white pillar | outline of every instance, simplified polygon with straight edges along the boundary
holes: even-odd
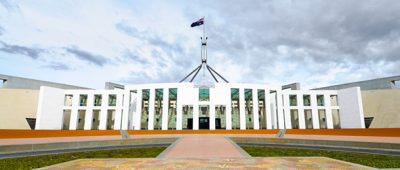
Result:
[[[269,89],[265,89],[265,105],[266,121],[266,125],[267,129],[272,129],[273,120],[272,119],[271,102],[270,95],[270,91]]]
[[[176,130],[182,130],[182,105],[181,103],[183,102],[179,101],[179,98],[177,98],[176,101],[177,104],[176,107],[177,105],[176,110],[177,108],[176,113]]]
[[[239,102],[240,100],[239,104],[240,118],[240,128],[241,130],[245,130],[246,128],[245,107],[245,103],[244,88],[239,88]]]
[[[330,96],[329,94],[324,94],[325,108],[325,113],[327,128],[329,129],[333,129],[333,125],[332,110]]]
[[[215,130],[215,116],[216,118],[215,113],[215,105],[213,104],[211,104],[209,105],[210,109],[209,111],[210,115],[210,119],[209,126],[210,130]]]
[[[129,117],[128,119],[124,118],[130,116],[125,116],[125,114],[129,115],[129,106],[130,100],[127,105],[125,100],[127,99],[129,100],[131,96],[129,90],[128,92],[123,95],[124,94],[116,94],[116,102],[115,111],[114,126],[114,130],[118,130],[121,129],[121,118],[122,120],[123,130],[125,126],[128,129],[130,129],[128,121]],[[123,103],[123,98],[124,100],[124,106]],[[108,93],[107,96],[109,95]],[[108,105],[108,102],[107,103]]]
[[[92,123],[93,123],[92,119],[93,115],[93,105],[89,104],[90,103],[94,103],[94,95],[88,95],[88,101],[87,99],[88,104],[86,108],[85,117],[84,130],[90,130],[91,128]]]
[[[73,94],[73,101],[71,110],[70,121],[69,129],[72,130],[76,130],[77,122],[78,113],[78,109],[80,106],[79,99],[80,101],[79,97],[80,99],[80,94],[75,94],[77,93]]]
[[[116,116],[115,120],[118,120],[119,120],[117,125],[117,121],[114,124],[114,129],[118,128],[119,130],[122,126],[123,131],[124,130],[128,129],[129,113],[130,97],[130,93],[129,89],[125,89],[127,90],[124,90],[124,95],[120,97],[120,99],[119,100],[117,95],[117,99],[116,104],[117,106],[119,101],[120,102],[123,104],[120,105],[123,105],[123,110],[121,114],[122,115],[118,115],[117,111],[115,116]],[[122,117],[122,125],[121,127],[120,122]],[[123,99],[123,103],[122,103],[122,99]]]
[[[169,102],[169,90],[168,88],[164,88],[163,91],[163,98],[162,115],[162,130],[168,130],[168,114],[169,104],[168,106]]]
[[[141,129],[140,125],[141,127],[141,122],[142,106],[142,89],[137,89],[137,102],[136,111],[134,115],[133,114],[134,130],[139,130]]]
[[[283,96],[283,102],[284,100],[283,106],[284,104],[283,108],[284,112],[284,120],[286,129],[292,129],[291,124],[290,105],[289,94],[286,92],[284,92],[282,96]]]
[[[197,102],[193,105],[193,130],[199,130],[199,106]]]
[[[226,110],[225,116],[226,114],[226,129],[228,130],[232,130],[232,108],[231,103],[232,105],[231,98],[231,94],[229,91],[229,100],[226,105],[226,108],[225,112]]]
[[[312,115],[313,129],[317,129],[321,128],[319,126],[319,120],[317,104],[317,98],[315,93],[310,95],[311,99]]]
[[[101,109],[100,112],[100,121],[99,130],[106,130],[107,119],[108,111],[108,95],[102,95]]]
[[[254,129],[259,129],[259,116],[258,109],[259,111],[258,104],[258,90],[255,88],[252,89],[252,94],[253,110],[253,117]]]
[[[148,126],[148,130],[154,130],[154,113],[155,97],[155,90],[156,89],[152,88],[150,90],[149,96],[150,94],[149,99],[149,109]]]
[[[284,121],[283,109],[282,96],[282,92],[281,90],[277,90],[277,99],[276,103],[278,118],[277,123],[278,121],[278,127],[279,129],[283,129],[285,128]]]
[[[99,130],[106,130],[107,128],[107,110],[105,109],[100,109],[99,116]],[[116,120],[115,118],[114,120]]]
[[[306,128],[305,123],[304,106],[304,102],[303,98],[304,94],[302,93],[298,93],[297,97],[298,105],[298,113],[299,125],[299,129],[304,129]]]

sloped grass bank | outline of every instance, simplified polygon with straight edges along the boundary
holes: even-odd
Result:
[[[146,147],[144,148],[130,148],[126,149],[106,150],[89,151],[81,152],[76,152],[46,155],[15,158],[0,159],[0,170],[17,169],[32,169],[51,165],[69,161],[77,159],[90,158],[153,158],[159,155],[162,151],[166,149],[166,147]]]
[[[334,151],[307,149],[284,148],[278,147],[253,146],[247,146],[243,145],[241,146],[249,155],[256,157],[270,157],[297,156],[301,157],[308,156],[314,156],[327,157],[354,163],[372,167],[377,168],[400,168],[400,156],[393,156],[374,154],[360,153],[348,152]]]

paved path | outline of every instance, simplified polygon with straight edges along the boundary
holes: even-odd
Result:
[[[241,170],[254,169],[324,169],[333,169],[359,170],[363,169],[368,170],[373,168],[323,157],[271,157],[263,158],[257,157],[259,158],[232,158],[226,159],[222,158],[218,159],[197,159],[193,158],[189,159],[125,159],[82,159],[76,160],[41,168],[39,170],[55,170],[64,169],[62,170],[89,169],[93,170],[100,169],[237,169]]]
[[[182,137],[172,145],[164,152],[160,154],[159,158],[238,158],[251,157],[247,153],[229,139],[223,136],[219,135],[191,135]]]

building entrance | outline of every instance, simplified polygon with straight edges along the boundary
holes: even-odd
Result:
[[[199,117],[199,129],[209,129],[209,117]]]

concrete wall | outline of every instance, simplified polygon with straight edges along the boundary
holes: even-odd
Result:
[[[362,91],[363,90],[368,90],[387,89],[392,89],[396,88],[394,82],[400,80],[400,76],[391,76],[393,77],[388,77],[375,79],[362,81],[349,83],[342,84],[324,87],[318,88],[315,89],[318,90],[336,90],[354,87],[360,87]]]
[[[376,90],[362,91],[362,96],[364,112],[364,117],[374,117],[374,118],[369,128],[400,128],[400,90],[394,89],[392,90]]]
[[[25,118],[36,118],[36,113],[38,102],[39,90],[17,89],[0,89],[0,129],[31,129],[27,122]]]
[[[64,89],[90,89],[88,88],[82,87],[64,84],[51,82],[38,80],[31,79],[19,77],[4,75],[0,74],[0,81],[3,81],[3,87],[1,88],[10,89],[32,89],[39,90],[40,88],[40,86],[46,86]]]
[[[42,86],[40,89],[40,93],[38,101],[38,107],[37,111],[36,128],[34,129],[61,129],[62,127],[63,112],[62,108],[64,104],[64,90],[60,89]]]
[[[364,118],[364,114],[362,105],[361,92],[359,87],[355,87],[351,88],[339,90],[338,91],[338,101],[340,108],[339,114],[340,116],[340,124],[341,128],[365,128]]]

